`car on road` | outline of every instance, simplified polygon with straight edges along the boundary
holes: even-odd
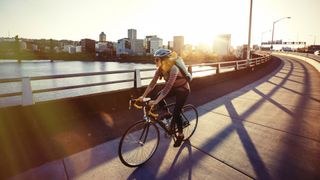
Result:
[[[320,50],[316,51],[315,50],[314,54],[320,56]]]

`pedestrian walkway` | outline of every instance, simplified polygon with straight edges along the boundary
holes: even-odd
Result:
[[[156,154],[145,164],[138,168],[128,168],[120,163],[117,153],[119,139],[114,140],[54,162],[49,163],[16,176],[10,179],[320,179],[320,77],[319,72],[307,63],[292,57],[279,56],[282,60],[282,65],[271,74],[239,90],[197,107],[200,114],[198,127],[190,142],[186,142],[179,148],[173,148],[173,142],[169,139],[162,138]]]

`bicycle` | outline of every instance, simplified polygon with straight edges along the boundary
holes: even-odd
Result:
[[[144,98],[141,105],[137,105],[138,101],[134,99],[129,99],[129,108],[130,110],[132,105],[138,109],[143,110],[143,119],[131,125],[125,132],[121,138],[118,149],[118,154],[120,159],[123,164],[129,167],[136,167],[141,165],[148,161],[152,157],[156,151],[158,147],[160,139],[160,135],[159,130],[157,124],[164,130],[165,136],[169,138],[172,137],[175,142],[177,137],[176,132],[178,131],[176,125],[174,128],[174,132],[170,131],[170,125],[171,121],[167,119],[163,118],[159,118],[159,114],[152,111],[148,104],[151,98]],[[196,108],[190,104],[186,104],[182,109],[181,116],[183,120],[183,125],[184,141],[188,140],[194,133],[197,127],[198,123],[198,113]],[[166,104],[164,108],[169,108],[174,107],[175,103],[170,104]]]

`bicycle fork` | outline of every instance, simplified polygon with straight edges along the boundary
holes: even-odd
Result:
[[[142,146],[145,144],[147,137],[150,125],[150,124],[148,121],[144,128],[139,139],[139,143],[141,147]]]

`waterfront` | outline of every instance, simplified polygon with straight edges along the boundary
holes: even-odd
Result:
[[[21,63],[11,60],[0,61],[0,79],[28,77],[51,75],[71,74],[78,73],[100,72],[124,70],[155,68],[155,64],[127,63],[112,62],[86,61],[24,61]],[[84,84],[105,82],[118,80],[133,79],[133,73],[123,73],[121,74],[114,74],[67,78],[63,78],[31,81],[32,90],[36,90],[49,88],[70,86]],[[34,98],[35,102],[38,102],[64,98],[85,95],[129,88],[133,87],[133,82],[125,82],[127,83],[110,84],[106,85],[72,89],[41,93],[34,94]],[[0,94],[3,94],[15,92],[21,92],[21,82],[15,82],[13,83],[0,83]],[[16,105],[21,104],[21,96],[14,96],[12,97],[4,97],[0,98],[0,107]],[[146,72],[141,72],[141,77],[152,77],[155,71],[148,71]],[[195,74],[195,76],[201,76],[214,73],[214,71],[204,72]],[[211,67],[195,67],[194,70],[205,69],[214,69]],[[142,85],[148,84],[150,80],[143,80]]]

